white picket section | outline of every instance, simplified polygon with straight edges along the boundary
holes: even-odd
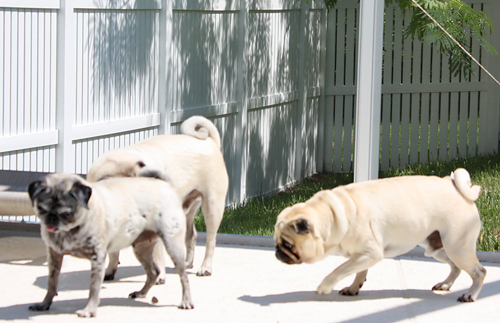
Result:
[[[46,0],[37,2],[0,0],[0,28],[3,50],[0,54],[2,72],[0,154],[0,170],[37,171],[68,171],[85,174],[94,161],[107,151],[126,146],[156,135],[178,133],[180,122],[193,115],[203,115],[214,121],[222,136],[222,149],[230,177],[229,203],[239,202],[249,197],[282,189],[323,168],[325,138],[318,138],[318,133],[326,128],[320,121],[324,118],[324,95],[326,36],[326,11],[322,4],[267,0],[242,1],[169,1],[165,0],[141,1]]]
[[[450,75],[447,57],[427,43],[403,37],[403,31],[409,20],[409,15],[403,16],[398,7],[386,7],[384,33],[384,45],[380,151],[380,169],[384,170],[437,160],[449,160],[460,157],[464,158],[498,151],[499,88],[476,66],[477,75],[471,75],[469,81],[462,75]],[[356,56],[356,44],[347,42],[354,37],[348,33],[356,18],[348,12],[355,12],[358,5],[354,2],[340,0],[338,7],[328,15],[326,98],[326,112],[333,108],[333,171],[350,172],[353,166],[352,145],[352,133],[353,121],[351,117],[352,101],[356,98],[355,88],[343,81],[351,78],[352,69],[343,69],[351,64],[344,60]],[[476,39],[471,39],[472,53],[481,60],[484,65],[498,75],[498,56],[494,56],[481,49]],[[468,1],[475,10],[486,11],[496,24],[500,21],[495,13],[500,12],[500,3],[492,0],[476,1]],[[499,44],[498,37],[490,37],[490,41],[498,51]],[[335,60],[335,65],[329,64],[328,60]]]

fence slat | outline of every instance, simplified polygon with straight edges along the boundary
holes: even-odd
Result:
[[[467,157],[468,135],[467,137],[469,122],[469,92],[461,92],[459,97],[460,103],[459,110],[460,108],[459,115],[459,152],[458,156],[461,158]]]
[[[390,140],[391,132],[391,119],[390,121],[391,113],[391,103],[392,99],[390,94],[383,94],[382,111],[382,124],[381,131],[382,129],[381,142],[381,168],[380,166],[381,171],[385,171],[385,170],[389,169],[390,163],[390,148],[391,138]]]
[[[449,93],[442,93],[440,99],[441,99],[440,110],[439,127],[440,133],[439,138],[440,136],[439,151],[439,159],[443,161],[447,160],[448,154],[448,146],[449,124]]]
[[[411,136],[410,159],[410,165],[414,165],[414,164],[418,163],[419,159],[420,131],[420,102],[421,98],[419,93],[412,93],[411,96]]]
[[[479,96],[477,92],[470,92],[470,103],[469,108],[470,114],[469,118],[468,139],[468,157],[477,155],[478,124],[479,100]]]
[[[395,169],[400,166],[400,124],[401,112],[400,108],[401,104],[401,94],[392,94],[392,120],[391,143],[391,167]]]
[[[422,93],[421,98],[421,113],[420,146],[419,150],[420,154],[419,161],[422,165],[428,162],[429,154],[429,121],[430,113],[429,115],[430,105],[430,93]]]
[[[344,132],[343,167],[343,172],[349,172],[352,168],[352,155],[353,135],[352,137],[353,130],[353,126],[354,98],[353,96],[346,96],[344,103]]]
[[[457,158],[458,138],[458,127],[459,105],[459,93],[454,91],[451,95],[450,104],[450,108],[449,141],[448,145],[449,155],[450,160]]]
[[[409,152],[410,140],[410,121],[411,99],[411,94],[406,93],[401,95],[401,134],[400,163],[399,167],[404,167],[408,165]]]

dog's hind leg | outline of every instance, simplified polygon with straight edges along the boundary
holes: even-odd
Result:
[[[343,289],[339,291],[339,294],[346,296],[354,296],[358,295],[359,291],[359,290],[363,285],[366,280],[367,273],[368,269],[357,273],[353,282],[350,286]]]
[[[136,240],[133,245],[134,254],[141,264],[145,270],[147,277],[146,282],[144,286],[140,291],[134,292],[129,295],[129,298],[145,298],[147,294],[151,288],[155,283],[159,275],[160,271],[157,265],[153,256],[155,247],[158,240],[156,234],[151,232],[149,237],[144,239],[146,235],[144,232],[141,236],[141,241]]]
[[[212,267],[214,252],[216,244],[216,236],[223,216],[225,200],[220,201],[216,201],[212,199],[203,197],[202,206],[202,213],[203,211],[206,227],[206,247],[204,259],[202,264],[200,268],[197,273],[197,276],[210,276],[212,273]]]
[[[182,300],[179,306],[180,309],[193,309],[194,307],[191,296],[189,282],[185,266],[185,243],[184,245],[185,230],[181,230],[176,233],[171,233],[169,239],[166,238],[165,234],[159,231],[159,236],[163,241],[165,245],[167,252],[171,258],[174,264],[176,271],[180,277],[182,288]],[[182,234],[182,236],[178,236]]]
[[[198,210],[201,204],[202,200],[202,196],[200,192],[196,190],[192,190],[184,199],[183,204],[183,209],[186,216],[186,228],[187,228],[185,241],[186,247],[186,268],[189,269],[193,268],[194,256],[195,249],[197,237],[197,232],[194,223],[194,219],[196,211]]]
[[[435,285],[432,290],[448,291],[451,287],[459,275],[461,271],[456,265],[448,256],[444,250],[442,240],[439,231],[434,231],[419,245],[425,249],[425,256],[435,258],[435,259],[450,265],[451,271],[448,277],[442,282]]]
[[[104,280],[107,281],[114,280],[117,269],[119,262],[119,252],[112,252],[114,253],[109,253],[108,258],[109,256],[108,267],[106,268]]]
[[[166,270],[165,255],[165,251],[164,247],[162,243],[156,243],[155,247],[154,248],[153,255],[154,261],[157,266],[159,270],[159,274],[157,280],[156,279],[156,284],[165,284],[166,278]]]
[[[480,230],[481,222],[480,224],[479,216],[475,216],[473,220],[464,222],[467,224],[460,228],[455,228],[455,231],[451,235],[451,232],[446,235],[442,233],[442,239],[445,251],[451,261],[456,264],[457,267],[467,272],[470,276],[473,282],[471,286],[467,292],[457,299],[461,302],[472,302],[476,300],[482,287],[486,274],[486,269],[479,263],[476,253],[476,243]]]
[[[444,249],[440,249],[440,250],[436,252],[433,256],[433,258],[442,262],[448,263],[450,265],[451,271],[448,277],[442,282],[435,285],[432,289],[433,290],[448,291],[451,287],[459,275],[461,271],[456,265],[453,261],[450,260]]]

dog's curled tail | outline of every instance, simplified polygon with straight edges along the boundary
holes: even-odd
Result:
[[[161,168],[153,167],[149,166],[145,166],[138,171],[136,175],[138,177],[147,177],[156,178],[167,182],[172,185],[173,185],[173,181],[169,174],[163,169]]]
[[[462,168],[458,168],[453,172],[451,174],[451,178],[459,191],[465,198],[472,201],[476,201],[480,195],[481,186],[477,185],[472,185],[470,175],[466,169]]]
[[[221,147],[220,139],[220,135],[217,129],[213,123],[208,119],[202,116],[192,116],[184,121],[181,125],[181,133],[187,135],[203,140],[209,137],[213,139],[219,148]]]

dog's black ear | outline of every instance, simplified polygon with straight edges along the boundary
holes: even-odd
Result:
[[[27,189],[32,203],[32,206],[34,206],[34,201],[37,195],[41,192],[42,192],[45,187],[43,184],[43,181],[39,180],[30,183]]]
[[[71,194],[84,208],[89,209],[88,204],[88,202],[91,196],[92,192],[92,191],[91,187],[85,185],[80,182],[76,182],[73,186],[70,192]]]
[[[297,221],[294,225],[295,230],[297,234],[306,234],[310,232],[309,226],[308,222],[304,219],[300,219],[302,220]]]

